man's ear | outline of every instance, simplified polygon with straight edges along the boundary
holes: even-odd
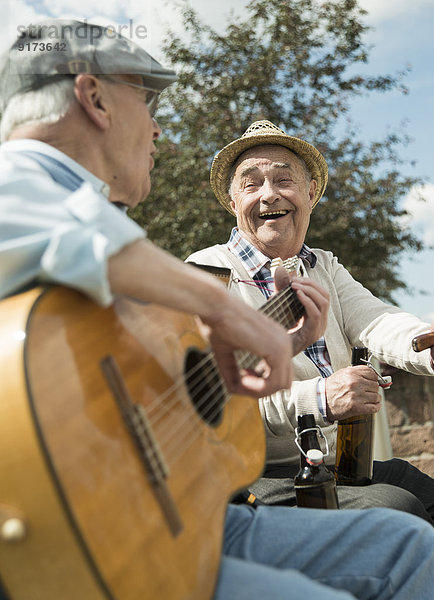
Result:
[[[310,209],[312,210],[314,202],[315,202],[315,196],[316,190],[318,185],[316,180],[313,179],[310,181],[308,195],[309,193],[309,201]]]
[[[76,77],[74,91],[77,100],[88,117],[98,128],[104,130],[108,127],[110,120],[110,103],[101,82],[96,76],[89,74],[81,74]]]
[[[230,206],[232,210],[235,215],[237,214],[235,203],[232,199],[230,202]]]

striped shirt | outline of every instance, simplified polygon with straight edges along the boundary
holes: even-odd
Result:
[[[229,250],[240,259],[250,276],[252,280],[242,281],[238,281],[238,283],[251,284],[256,285],[267,299],[271,297],[275,290],[274,285],[274,279],[271,274],[270,265],[270,258],[265,255],[239,234],[238,227],[234,227],[226,245]],[[329,376],[333,373],[329,355],[324,337],[321,337],[319,340],[304,350],[304,354],[314,363],[317,368],[322,379],[318,381],[317,394],[318,406],[322,415],[326,420],[326,411],[325,378]],[[298,256],[306,260],[309,264],[311,268],[314,268],[317,260],[316,256],[306,244],[303,244]],[[301,274],[303,275],[303,266],[300,267]]]

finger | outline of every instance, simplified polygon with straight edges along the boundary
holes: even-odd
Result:
[[[370,390],[366,390],[358,394],[357,395],[357,399],[354,405],[359,405],[360,407],[364,407],[367,405],[376,405],[381,404],[382,399],[378,392],[378,385],[374,391]]]
[[[286,288],[289,284],[291,280],[289,274],[284,267],[278,266],[275,271],[274,278],[275,289],[277,293],[278,292]]]
[[[217,351],[214,353],[219,372],[225,383],[227,390],[232,393],[236,392],[240,384],[240,376],[239,369],[233,354],[223,354]]]
[[[312,319],[320,320],[321,326],[325,326],[327,321],[329,305],[328,300],[315,293],[310,290],[301,289],[297,289],[296,292],[298,298],[303,305],[307,316]]]
[[[352,373],[355,374],[365,380],[373,381],[377,382],[378,380],[378,376],[373,369],[367,366],[363,365],[356,365],[358,366],[354,366],[350,367]]]
[[[363,405],[363,410],[362,414],[374,414],[378,413],[381,407],[381,403],[376,403],[374,404],[367,404]]]
[[[259,398],[268,395],[267,391],[268,387],[265,379],[251,374],[246,374],[241,377],[239,384],[236,391],[237,394],[242,394],[251,396],[255,398]]]
[[[255,373],[242,371],[241,376],[241,385],[248,388],[252,392],[259,397],[270,394],[277,390],[290,388],[292,379],[292,362],[288,359],[289,355],[287,351],[283,354],[273,355],[270,357],[264,357],[255,368]],[[258,378],[258,370],[261,375]]]
[[[298,298],[303,305],[307,316],[314,318],[319,318],[325,311],[321,304],[319,300],[314,298],[301,289],[297,289],[296,292]]]
[[[268,358],[261,359],[255,367],[254,371],[250,370],[240,369],[232,352],[223,352],[216,350],[215,355],[216,361],[221,374],[225,381],[226,386],[229,392],[233,393],[249,395],[258,398],[262,396],[271,394],[279,389],[289,389],[291,384],[291,347],[290,342],[285,336],[285,349]]]
[[[314,298],[319,302],[323,302],[324,301],[329,302],[329,293],[323,288],[315,282],[308,278],[294,278],[291,283],[292,287],[295,289],[304,289],[305,293]]]
[[[364,403],[371,404],[381,403],[381,397],[379,394],[379,388],[378,383],[375,389],[376,390],[367,390],[364,394],[363,399],[364,397]]]
[[[268,377],[261,377],[251,373],[242,374],[236,392],[239,394],[246,394],[258,398],[269,395],[278,389],[289,389],[291,385],[291,374],[289,373],[283,377],[281,373],[277,374],[272,370]]]
[[[253,371],[242,370],[242,375],[249,374],[253,374],[259,377],[266,378],[270,377],[271,371],[269,365],[267,364],[265,360],[261,360],[254,368]]]

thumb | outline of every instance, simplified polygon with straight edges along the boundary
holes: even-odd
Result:
[[[291,280],[290,274],[286,270],[283,266],[278,266],[275,271],[274,278],[275,288],[276,292],[280,291],[287,287]]]

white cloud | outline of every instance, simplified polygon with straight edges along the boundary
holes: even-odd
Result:
[[[181,8],[186,5],[186,0],[103,0],[55,0],[6,0],[1,3],[0,13],[3,22],[9,23],[8,34],[0,39],[0,52],[15,37],[17,25],[31,23],[48,17],[84,19],[104,25],[118,25],[127,23],[131,20],[136,24],[146,25],[148,32],[147,41],[135,39],[136,43],[141,43],[147,50],[161,58],[159,48],[168,26],[177,31],[181,32]],[[404,17],[407,14],[421,13],[424,8],[433,5],[433,0],[361,0],[359,4],[369,12],[367,19],[370,24]],[[196,10],[201,18],[219,32],[223,32],[227,25],[231,14],[242,15],[249,0],[220,0],[216,2],[208,0],[188,0],[189,4]]]
[[[10,0],[1,6],[0,15],[4,28],[0,37],[0,51],[2,51],[8,47],[17,37],[17,28],[19,25],[31,23],[46,17],[47,13],[35,8],[23,0]]]
[[[96,10],[109,14],[116,14],[120,12],[131,3],[127,0],[123,1],[119,0],[104,0],[104,2],[97,2],[90,0],[56,0],[56,2],[44,0],[41,4],[54,14],[59,15],[70,13],[75,13],[78,15],[87,16],[91,12]],[[146,5],[146,1],[142,3]]]
[[[119,32],[119,26],[124,26],[120,32],[152,52],[152,47],[156,49],[160,46],[163,34],[162,24],[156,16],[155,2],[151,0],[101,0],[58,0],[54,3],[46,0],[10,0],[0,7],[0,15],[7,31],[0,39],[0,52],[4,49],[16,38],[18,26],[37,22],[50,17],[83,20],[100,24],[106,26],[111,25]],[[169,23],[174,17],[174,8],[168,0],[160,0],[160,7],[166,10]],[[147,27],[147,38],[143,39],[142,28],[139,35],[136,34],[138,25]],[[124,28],[128,24],[128,29]]]
[[[161,50],[162,42],[169,27],[177,33],[183,32],[181,10],[186,5],[186,0],[103,0],[55,0],[0,0],[0,19],[6,26],[0,39],[0,52],[4,51],[17,37],[18,27],[53,17],[58,18],[84,20],[106,26],[110,25],[143,47],[156,59],[164,62]],[[248,0],[223,0],[211,3],[207,0],[189,0],[191,5],[205,22],[211,24],[215,29],[223,31],[232,8],[236,11],[243,9]],[[146,27],[146,37],[137,34],[137,26]],[[120,31],[120,25],[124,28]]]
[[[427,7],[433,7],[433,0],[358,0],[361,7],[368,11],[369,14],[367,19],[370,23],[384,21],[390,21],[395,18],[399,18],[410,13],[415,14],[421,12]]]
[[[403,206],[410,214],[410,219],[405,221],[410,224],[415,233],[420,236],[424,243],[428,245],[434,245],[434,184],[427,184],[423,186],[413,186],[408,194],[404,199]],[[419,200],[422,195],[426,201]]]
[[[7,24],[7,35],[3,35],[0,41],[0,51],[6,48],[16,37],[18,25],[27,25],[49,17],[83,19],[103,25],[111,25],[116,26],[133,23],[133,36],[125,28],[122,33],[141,45],[158,59],[162,59],[160,47],[168,26],[177,32],[182,32],[180,9],[186,4],[186,0],[117,0],[55,0],[6,0],[2,0],[0,11],[2,22]],[[223,31],[228,23],[228,18],[232,9],[237,13],[243,9],[249,0],[221,0],[217,2],[209,2],[209,0],[188,0],[191,5],[198,13],[201,19],[210,24],[218,31]],[[138,25],[144,25],[147,29],[147,36],[145,40],[134,36],[134,28]]]

